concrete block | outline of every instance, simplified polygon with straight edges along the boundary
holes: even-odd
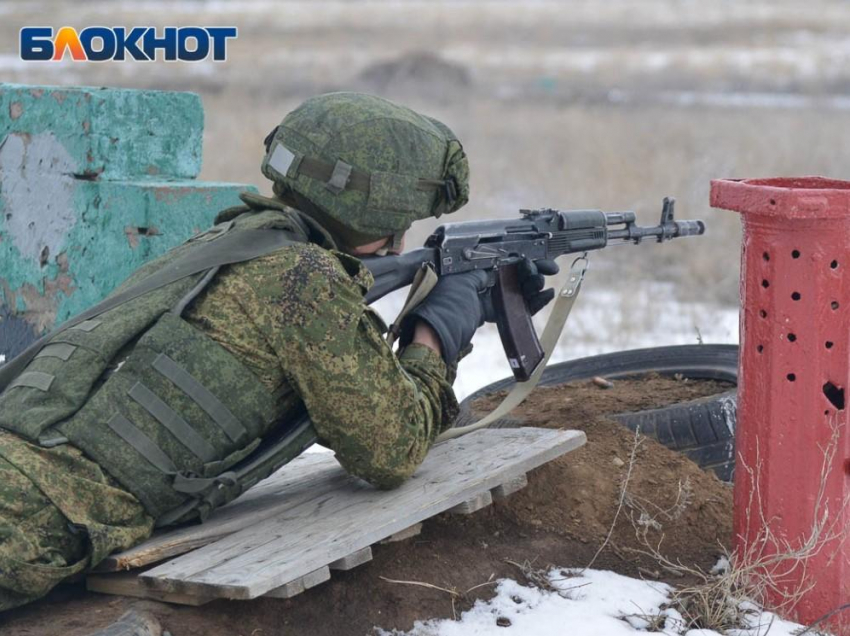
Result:
[[[203,120],[203,110],[199,96],[193,93],[104,88],[28,86],[0,83],[0,142],[18,137],[18,143],[27,143],[31,152],[38,153],[43,169],[87,178],[122,179],[148,176],[159,177],[192,178],[199,174],[201,167]],[[50,154],[59,144],[65,152]]]
[[[17,190],[0,187],[0,290],[4,304],[0,309],[0,353],[10,358],[43,333],[99,301],[140,266],[209,226],[218,211],[240,203],[238,193],[254,189],[237,184],[182,181],[94,182],[56,179],[48,183],[49,188],[31,193],[35,201],[6,194]],[[9,175],[1,174],[0,185]]]
[[[31,198],[11,196],[7,193],[21,190],[1,186],[10,176],[0,171],[0,292],[3,302],[0,312],[0,353],[10,358],[43,333],[100,300],[145,262],[160,255],[198,231],[210,226],[216,213],[224,208],[239,204],[238,193],[254,188],[237,184],[182,181],[95,182],[57,179],[46,182],[49,188],[29,193]]]
[[[13,357],[37,337],[100,300],[142,264],[208,227],[219,210],[239,204],[238,193],[256,189],[242,184],[201,182],[190,179],[199,171],[203,118],[198,96],[190,94],[104,89],[32,87],[0,85],[0,356]],[[152,174],[168,174],[169,178],[148,176]]]

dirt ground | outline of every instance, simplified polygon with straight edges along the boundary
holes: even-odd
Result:
[[[644,545],[636,538],[636,529],[646,528],[650,542],[657,543],[662,536],[661,551],[669,558],[704,567],[712,566],[731,535],[731,488],[685,458],[646,438],[635,448],[635,435],[604,414],[650,408],[720,392],[729,387],[720,383],[681,381],[654,376],[641,381],[618,381],[608,390],[587,382],[537,390],[513,416],[527,425],[583,429],[589,438],[586,446],[530,473],[528,488],[469,517],[443,515],[427,521],[420,536],[395,544],[374,546],[374,561],[352,571],[334,574],[331,581],[290,600],[218,601],[196,608],[87,593],[82,584],[66,585],[39,603],[0,616],[0,633],[11,636],[81,636],[110,623],[132,606],[152,611],[173,636],[231,635],[248,636],[372,634],[374,627],[408,630],[416,620],[457,615],[477,599],[490,596],[490,584],[464,594],[470,588],[505,576],[523,580],[523,572],[515,565],[584,567],[590,564],[609,532],[620,500],[623,482],[631,467],[626,499],[610,539],[592,566],[635,576],[665,580],[654,560],[638,553]],[[460,596],[416,585],[385,580],[428,583],[459,592]],[[476,407],[491,408],[498,395],[480,400]]]

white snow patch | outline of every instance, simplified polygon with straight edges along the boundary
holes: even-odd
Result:
[[[550,364],[582,357],[639,348],[670,345],[696,344],[700,337],[704,343],[738,343],[738,310],[733,307],[723,307],[707,303],[684,302],[677,299],[675,286],[671,283],[647,282],[630,288],[629,294],[587,284],[576,303],[565,330],[550,360]],[[454,387],[459,400],[484,386],[512,375],[495,325],[486,325],[475,334],[473,352],[462,360]],[[388,323],[394,319],[408,292],[405,288],[376,302],[373,306]],[[548,313],[534,318],[538,334],[542,333]]]
[[[457,621],[447,620],[418,621],[410,632],[375,630],[382,636],[509,636],[513,635],[558,636],[577,634],[584,636],[613,636],[645,633],[650,621],[657,616],[665,618],[661,633],[670,636],[721,636],[712,630],[686,630],[679,612],[661,607],[669,601],[670,587],[663,583],[649,582],[626,577],[609,571],[587,570],[580,574],[578,570],[563,570],[555,567],[548,574],[555,592],[526,587],[512,580],[501,580],[496,589],[496,596],[487,602],[479,601]],[[739,630],[735,636],[764,636],[769,626],[771,636],[791,636],[800,626],[756,609],[752,616],[750,628]]]
[[[730,562],[726,556],[721,556],[713,567],[710,571],[711,574],[720,574],[728,572],[730,568]]]
[[[634,633],[634,629],[621,616],[648,613],[668,600],[668,587],[663,584],[651,584],[606,571],[586,570],[582,576],[564,577],[558,569],[550,571],[550,579],[558,594],[524,586],[512,580],[499,581],[496,597],[487,602],[477,602],[473,608],[463,614],[460,621],[434,620],[416,624],[408,636],[469,636],[486,634],[551,636],[575,633],[584,636],[614,636]]]

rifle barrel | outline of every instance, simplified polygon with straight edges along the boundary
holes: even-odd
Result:
[[[617,239],[628,241],[638,241],[644,238],[656,237],[660,240],[664,240],[677,237],[700,235],[705,232],[705,226],[703,222],[698,220],[687,220],[683,221],[677,221],[667,224],[648,227],[630,225],[622,229],[608,229],[608,240]]]

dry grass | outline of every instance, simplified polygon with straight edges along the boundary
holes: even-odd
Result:
[[[640,435],[640,426],[635,430],[634,439],[626,471],[622,479],[618,501],[618,505],[607,534],[605,538],[590,561],[585,567],[583,571],[592,567],[601,553],[609,543],[628,497],[628,489],[635,463],[637,452],[644,438]]]
[[[823,450],[823,459],[818,492],[814,502],[813,524],[806,536],[790,540],[775,533],[773,520],[764,516],[760,484],[763,467],[760,459],[751,467],[739,463],[737,470],[745,470],[754,485],[747,510],[750,541],[742,551],[726,552],[728,566],[725,570],[706,572],[695,566],[672,561],[662,554],[664,522],[675,518],[680,508],[688,503],[687,484],[680,484],[680,496],[673,507],[662,510],[647,502],[630,497],[625,498],[636,534],[644,547],[637,552],[654,560],[666,573],[695,582],[674,588],[669,605],[682,615],[684,632],[689,629],[708,629],[724,634],[749,627],[758,619],[763,607],[782,616],[792,614],[802,597],[814,588],[816,573],[811,571],[812,559],[825,554],[834,554],[848,537],[849,530],[840,525],[844,517],[843,510],[850,506],[850,498],[842,503],[840,510],[830,510],[825,491],[828,475],[839,447],[840,427],[833,421],[831,439]],[[662,533],[655,544],[648,539],[650,529]],[[769,630],[769,624],[759,627]]]
[[[493,573],[487,581],[475,585],[465,590],[461,590],[454,586],[450,587],[437,585],[426,582],[409,580],[397,580],[381,576],[377,577],[388,583],[399,585],[403,585],[419,587],[429,589],[447,594],[451,601],[452,616],[454,620],[458,619],[456,603],[461,602],[469,603],[473,600],[470,596],[471,593],[482,588],[497,585],[500,581],[494,580],[494,576]]]
[[[558,595],[566,599],[574,599],[573,592],[590,584],[586,583],[565,587],[554,584],[582,575],[579,570],[558,570],[560,579],[553,576],[554,568],[550,563],[546,568],[537,567],[533,561],[526,561],[519,563],[505,558],[505,562],[517,568],[527,585]]]
[[[472,160],[473,201],[456,219],[511,216],[521,207],[636,209],[644,223],[656,223],[663,195],[676,196],[681,217],[705,218],[709,229],[705,237],[659,247],[625,248],[594,256],[594,283],[628,291],[636,279],[675,280],[681,299],[703,299],[733,305],[737,300],[739,222],[733,213],[709,210],[708,191],[710,178],[802,174],[842,177],[850,160],[850,112],[813,102],[809,108],[678,106],[664,98],[678,91],[717,92],[778,91],[811,97],[843,93],[850,82],[847,43],[850,32],[850,5],[836,0],[790,1],[747,0],[716,4],[655,0],[645,2],[578,0],[566,2],[218,2],[211,5],[195,2],[0,2],[0,80],[34,83],[105,85],[197,91],[207,107],[203,179],[256,183],[267,194],[270,188],[258,171],[265,133],[306,96],[328,90],[348,89],[377,91],[449,122],[464,141]],[[226,64],[115,64],[3,66],[4,56],[16,57],[18,28],[41,23],[47,14],[55,24],[235,24],[241,29]],[[427,74],[378,83],[363,70],[419,51],[440,56],[465,70],[470,82]],[[437,224],[421,223],[410,239],[416,244]]]

